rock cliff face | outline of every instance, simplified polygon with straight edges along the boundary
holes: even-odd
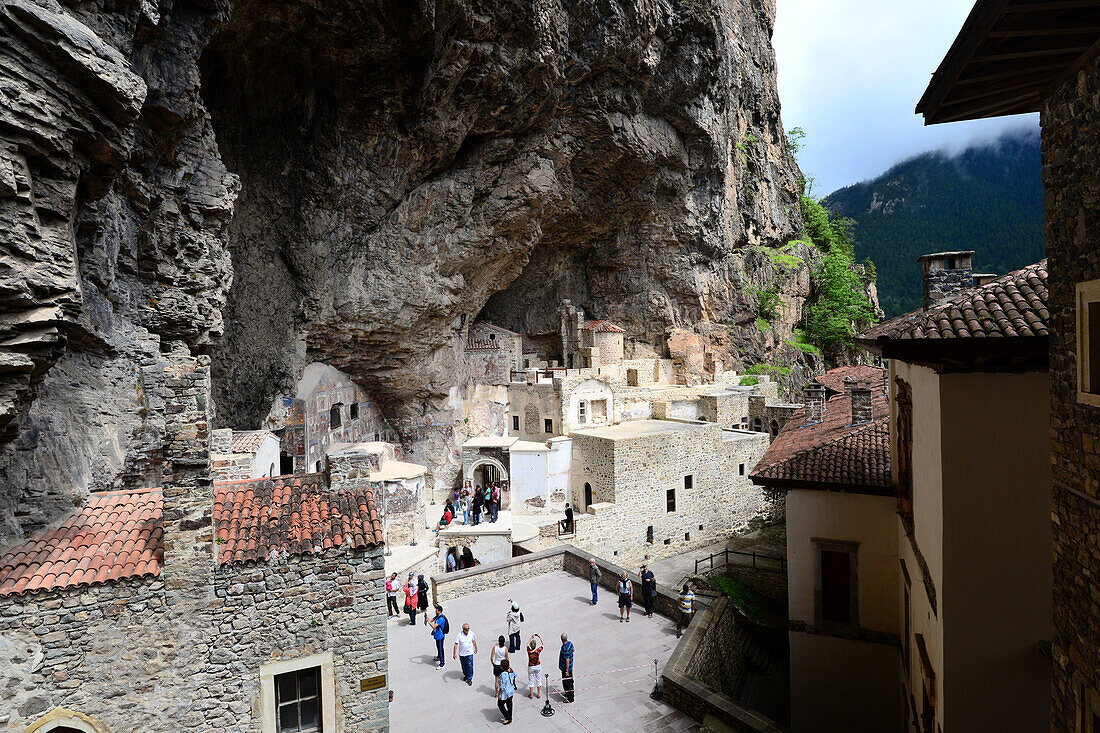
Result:
[[[551,331],[561,296],[622,324],[643,348],[661,349],[670,332],[711,347],[732,365],[769,357],[778,346],[753,328],[757,303],[747,284],[768,278],[768,268],[745,250],[785,243],[797,230],[796,166],[786,151],[775,84],[771,0],[626,0],[593,2],[436,0],[244,0],[80,2],[0,0],[0,242],[0,540],[43,523],[85,491],[158,482],[164,429],[162,353],[182,347],[213,354],[217,422],[256,427],[278,393],[289,393],[308,361],[324,361],[350,374],[369,391],[417,454],[429,459],[471,429],[461,416],[499,413],[482,405],[488,392],[464,385],[456,332],[479,314],[515,330]],[[799,274],[783,279],[784,297],[801,299],[809,281]],[[424,434],[423,425],[452,425],[447,435]]]

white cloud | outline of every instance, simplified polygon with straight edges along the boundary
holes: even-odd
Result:
[[[773,40],[777,56],[783,120],[788,129],[800,125],[808,134],[798,159],[805,175],[815,178],[815,194],[824,195],[840,187],[878,175],[899,160],[927,150],[943,148],[958,149],[971,140],[992,138],[1005,130],[1023,125],[1038,126],[1036,114],[925,127],[914,109],[931,76],[955,38],[972,6],[971,0],[778,0],[776,29]]]

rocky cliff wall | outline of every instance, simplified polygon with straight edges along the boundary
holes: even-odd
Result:
[[[0,187],[0,456],[0,539],[47,522],[87,490],[158,483],[164,428],[162,353],[180,346],[213,355],[217,423],[255,428],[278,393],[291,393],[305,363],[322,360],[351,375],[370,392],[418,458],[435,462],[467,433],[485,430],[499,417],[491,395],[466,383],[456,332],[479,314],[519,331],[553,330],[558,298],[567,297],[659,348],[672,329],[726,342],[733,363],[775,351],[767,336],[727,325],[752,323],[757,304],[745,284],[767,275],[743,249],[781,245],[797,231],[796,168],[783,139],[770,38],[775,8],[770,0],[477,1],[473,0],[239,0],[72,2],[0,0],[0,81]],[[803,287],[794,275],[788,295]]]

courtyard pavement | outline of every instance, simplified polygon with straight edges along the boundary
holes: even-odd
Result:
[[[514,702],[514,729],[525,731],[585,731],[589,733],[695,731],[699,725],[672,707],[648,698],[654,687],[654,658],[662,669],[677,642],[674,623],[660,616],[646,618],[637,604],[630,623],[620,623],[615,595],[601,588],[599,605],[591,607],[589,585],[584,579],[559,571],[443,603],[452,630],[445,641],[446,667],[436,670],[435,644],[418,614],[416,627],[409,627],[407,616],[400,621],[389,620],[389,681],[395,697],[390,706],[391,730],[397,733],[420,731],[462,731],[498,728],[502,719],[496,704],[489,653],[499,635],[507,635],[505,619],[509,598],[519,602],[525,618],[522,631],[524,644],[534,632],[541,635],[546,645],[542,657],[543,672],[552,674],[552,690],[559,689],[557,663],[562,631],[575,643],[576,703],[563,704],[558,693],[551,697],[555,715],[544,718],[540,713],[546,699],[528,699],[526,653],[512,654],[519,687]],[[463,683],[460,665],[452,656],[455,638],[464,623],[469,623],[478,641],[473,687]]]

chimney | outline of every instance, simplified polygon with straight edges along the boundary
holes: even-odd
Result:
[[[923,297],[922,308],[926,310],[974,287],[974,277],[972,269],[972,261],[973,251],[955,251],[922,255],[918,260],[922,265],[923,281]]]
[[[868,381],[845,381],[850,395],[852,413],[851,424],[855,425],[870,422],[872,418],[872,390]]]
[[[804,392],[806,407],[806,425],[811,424],[820,423],[823,418],[825,410],[825,390],[822,385],[815,383],[811,383],[804,388]]]

